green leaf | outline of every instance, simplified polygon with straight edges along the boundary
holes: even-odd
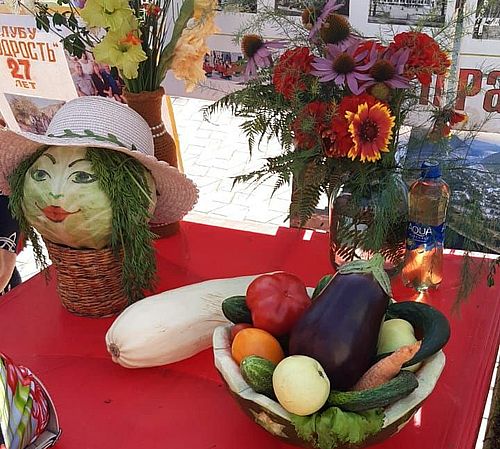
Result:
[[[306,416],[299,416],[291,414],[291,420],[299,437],[322,449],[332,449],[345,444],[350,444],[354,445],[362,443],[371,435],[378,433],[382,428],[384,420],[384,414],[382,409],[376,409],[358,413],[350,412],[345,412],[336,407],[331,407],[323,411]]]
[[[370,260],[355,260],[342,265],[338,270],[339,274],[367,273],[371,273],[380,286],[389,297],[392,297],[392,292],[390,279],[383,267],[384,265],[384,257],[379,253],[375,253]]]
[[[57,12],[53,14],[52,19],[54,26],[57,26],[55,27],[62,25],[66,23],[66,18],[61,14]]]
[[[315,288],[314,293],[313,291],[312,299],[315,299],[318,295],[326,286],[329,283],[333,276],[333,274],[329,274],[322,277]]]
[[[50,26],[49,19],[47,15],[43,13],[39,13],[41,14],[35,16],[37,29],[42,30],[46,31],[44,32],[49,32],[50,30]]]

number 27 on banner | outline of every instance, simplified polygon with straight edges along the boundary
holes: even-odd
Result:
[[[35,89],[36,83],[31,80],[31,62],[27,59],[17,59],[10,57],[6,61],[12,77],[15,79],[17,88],[18,87],[30,88]]]

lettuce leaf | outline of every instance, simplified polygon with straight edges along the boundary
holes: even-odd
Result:
[[[344,411],[336,407],[329,407],[331,408],[306,416],[299,416],[291,414],[291,420],[299,437],[311,443],[316,447],[323,449],[332,449],[344,444],[357,444],[363,442],[367,437],[380,431],[383,425],[384,419],[383,409],[375,409],[357,413]]]

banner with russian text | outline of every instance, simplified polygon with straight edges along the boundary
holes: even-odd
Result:
[[[11,129],[42,133],[57,110],[67,101],[77,96],[77,91],[70,72],[63,47],[58,36],[52,33],[48,33],[37,29],[34,17],[27,15],[0,14],[0,113],[4,120]]]

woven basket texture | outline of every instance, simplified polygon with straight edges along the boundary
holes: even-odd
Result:
[[[117,259],[110,248],[105,248],[100,250],[88,249],[75,249],[67,247],[45,240],[50,257],[57,270],[57,290],[63,305],[68,311],[79,316],[94,317],[103,317],[115,315],[125,309],[128,304],[122,285],[122,263],[123,251]]]

